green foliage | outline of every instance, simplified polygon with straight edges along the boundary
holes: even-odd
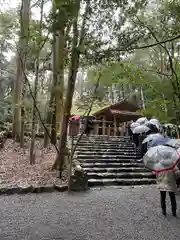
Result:
[[[179,13],[180,1],[176,0],[169,0],[159,1],[157,7],[157,11],[153,11],[147,7],[147,0],[135,0],[131,1],[123,0],[91,0],[84,29],[84,40],[79,50],[81,51],[80,65],[89,69],[87,78],[84,84],[83,92],[81,97],[76,103],[72,111],[75,115],[76,109],[82,113],[88,109],[91,102],[95,98],[93,109],[97,110],[112,102],[110,95],[119,95],[115,97],[115,102],[124,97],[128,97],[136,91],[139,93],[141,89],[144,95],[144,101],[146,108],[143,112],[148,115],[154,115],[164,121],[167,121],[175,118],[173,99],[174,94],[171,81],[171,72],[167,63],[168,59],[167,54],[162,47],[158,46],[153,48],[133,51],[125,51],[127,50],[155,42],[147,27],[151,28],[159,40],[165,39],[179,34]],[[76,0],[53,0],[53,8],[51,12],[47,13],[48,18],[43,20],[42,29],[42,37],[39,36],[40,22],[31,18],[30,24],[27,69],[27,74],[31,73],[32,87],[34,78],[35,62],[39,48],[46,40],[46,43],[41,51],[40,64],[42,66],[44,62],[51,63],[52,59],[49,54],[52,49],[52,33],[56,32],[63,29],[66,33],[66,42],[67,62],[66,66],[68,69],[71,54],[72,36],[71,25],[75,9]],[[7,67],[10,63],[6,56],[7,52],[13,49],[15,42],[10,41],[17,32],[19,27],[16,15],[10,11],[0,14],[0,42],[3,42],[0,53],[1,60],[0,67],[8,70]],[[48,85],[51,85],[52,78],[48,79],[46,75],[46,70],[42,67],[40,72],[41,76],[42,86],[39,90],[38,103],[41,113],[44,118],[49,97],[49,92]],[[11,95],[12,84],[14,79],[12,74],[8,75],[3,72],[0,80],[0,90],[7,95]],[[28,92],[25,99],[27,121],[30,118],[32,111],[32,99]],[[78,18],[78,36],[80,36],[82,23],[86,1],[82,0],[80,14]],[[6,113],[5,109],[11,107],[11,102],[0,104],[0,114],[6,118],[12,113],[9,109]],[[178,77],[180,76],[180,64],[178,58],[173,57],[173,64]],[[93,95],[99,73],[101,75],[95,97]],[[178,48],[174,42],[175,50],[175,56],[177,56]],[[171,42],[165,45],[171,50]],[[51,31],[47,39],[46,34]],[[163,61],[160,57],[162,51]],[[11,71],[16,72],[14,67]],[[51,64],[49,70],[52,70]],[[161,70],[162,61],[163,65]]]
[[[53,12],[51,18],[52,16],[53,22],[53,27],[52,31],[54,32],[58,30],[64,29],[64,28],[69,21],[73,18],[73,16],[76,6],[76,1],[74,0],[53,0]]]
[[[0,121],[5,122],[11,122],[12,120],[12,101],[11,97],[8,98],[3,101],[0,101]]]
[[[9,10],[10,11],[2,12],[0,14],[0,101],[3,101],[8,92],[9,93],[12,86],[13,75],[11,72],[11,65],[12,61],[10,61],[7,58],[8,53],[14,50],[15,42],[11,41],[15,38],[17,23],[17,17],[15,13],[13,11]]]
[[[41,27],[40,24],[40,22],[37,20],[32,20],[30,21],[29,32],[29,48],[28,55],[27,60],[28,58],[27,67],[30,70],[35,70],[35,66],[34,64],[37,57],[37,54],[40,54],[41,60],[42,60],[46,57],[48,49],[50,46],[50,38],[47,37],[47,32],[46,34],[44,33],[46,28],[43,23]],[[44,45],[46,46],[42,49],[45,50],[45,55],[43,51],[39,53],[39,51]],[[39,35],[40,29],[40,27],[43,34],[41,36]],[[43,56],[44,55],[46,56]]]
[[[97,93],[98,97],[95,99],[101,99],[102,103],[104,98],[107,92],[109,87],[115,85],[116,91],[127,91],[121,96],[129,97],[135,89],[138,91],[142,89],[144,96],[144,101],[146,109],[141,111],[145,114],[158,117],[161,121],[166,121],[173,116],[172,110],[168,113],[168,107],[172,102],[172,87],[169,79],[164,77],[163,79],[156,73],[149,72],[144,70],[141,66],[136,64],[131,61],[123,61],[115,63],[111,64],[111,63],[107,64],[106,66],[101,68],[101,75],[100,82]],[[97,75],[97,71],[90,71],[87,80],[87,85],[86,83],[87,88],[96,82],[95,81]],[[85,95],[79,100],[82,105],[89,101],[90,94],[92,98],[91,92],[86,91],[86,97]],[[124,90],[129,88],[129,85],[131,90]]]
[[[12,41],[12,35],[13,37],[14,31],[15,31],[18,24],[17,21],[17,16],[14,12],[10,10],[11,11],[1,12],[0,15],[0,35],[2,39],[7,40],[7,41],[11,39]]]

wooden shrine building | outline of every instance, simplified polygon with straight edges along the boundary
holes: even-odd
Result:
[[[124,135],[125,130],[128,122],[137,120],[141,115],[141,114],[137,112],[138,108],[137,106],[136,106],[132,103],[126,100],[122,101],[104,108],[98,111],[91,115],[92,116],[93,116],[95,120],[93,120],[94,124],[94,129],[92,134],[97,135],[102,135],[117,136]],[[69,129],[69,135],[76,135],[83,131],[83,126],[81,122],[82,121],[74,121],[76,122],[70,124]]]
[[[117,136],[123,134],[122,131],[125,131],[126,126],[128,122],[137,120],[137,119],[142,116],[137,112],[138,108],[138,107],[126,100],[125,100],[118,103],[111,105],[100,110],[94,113],[93,116],[96,117],[97,124],[96,122],[95,126],[95,130],[96,134],[101,135]]]

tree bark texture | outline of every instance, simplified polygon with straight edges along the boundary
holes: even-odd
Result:
[[[23,106],[22,106],[24,95],[24,88],[25,90],[24,83],[24,74],[26,62],[26,58],[28,45],[29,30],[30,10],[30,0],[22,0],[22,3],[20,13],[20,29],[19,44],[17,54],[17,72],[16,79],[14,85],[14,104],[13,108],[14,112],[13,121],[13,137],[16,141],[20,141],[21,142],[21,146],[23,145],[23,141],[21,131],[21,127],[24,127],[22,123],[21,114],[24,110]]]

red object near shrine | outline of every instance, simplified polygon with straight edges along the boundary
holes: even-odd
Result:
[[[73,116],[69,119],[72,120],[79,120],[81,116],[74,115],[76,116]]]

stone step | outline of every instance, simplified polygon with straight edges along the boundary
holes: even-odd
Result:
[[[92,162],[94,163],[90,162],[91,163],[87,162],[82,162],[81,164],[83,168],[91,168],[93,169],[98,167],[99,169],[104,168],[113,168],[117,169],[126,168],[126,169],[131,168],[136,168],[141,167],[142,169],[144,168],[144,164],[141,162],[128,162],[124,163],[117,161],[119,162],[110,162],[106,163],[106,162],[101,161],[99,162]]]
[[[154,178],[155,176],[150,172],[145,172],[141,173],[135,172],[115,173],[111,173],[107,172],[103,173],[97,173],[89,172],[88,175],[88,179],[117,179],[115,178],[120,179],[126,179],[126,178],[130,179],[134,178],[133,179],[139,178],[137,179],[146,178]]]
[[[89,166],[91,167],[83,167],[84,170],[88,173],[118,173],[122,172],[126,173],[133,172],[137,172],[141,173],[148,172],[150,171],[143,167],[123,167],[119,168],[105,167],[104,168],[100,167],[93,167]]]
[[[81,145],[77,146],[75,150],[78,151],[93,151],[98,152],[111,151],[115,152],[113,151],[119,151],[130,152],[128,151],[132,152],[137,152],[134,149],[135,148],[129,147],[131,148],[123,147],[117,147],[119,146],[113,147],[106,146],[99,147],[95,145],[96,146],[79,146]],[[137,151],[138,154],[140,152],[138,151]]]
[[[123,158],[122,159],[110,158],[112,159],[104,158],[79,158],[80,157],[76,158],[81,164],[88,163],[94,163],[92,164],[98,163],[102,163],[108,165],[106,166],[110,166],[110,164],[115,163],[132,163],[136,162],[135,159],[129,158],[130,159],[126,158],[127,159]]]
[[[134,145],[132,144],[112,143],[107,143],[99,142],[101,143],[93,142],[78,142],[77,146],[87,146],[91,147],[92,146],[105,147],[109,147],[107,146],[112,147],[117,147],[130,148],[134,148]],[[75,143],[72,145],[76,145],[76,143]]]
[[[79,138],[81,139],[77,138],[73,138],[75,139],[67,139],[72,142],[73,141],[86,141],[90,142],[88,141],[96,142],[94,141],[101,142],[120,142],[124,143],[125,142],[129,143],[133,142],[129,140],[131,139],[125,138],[126,139],[122,138]]]
[[[79,143],[87,143],[91,142],[92,143],[96,143],[101,144],[99,143],[110,144],[120,144],[133,145],[133,143],[129,141],[115,140],[117,141],[102,140],[97,140],[91,139],[93,140],[87,139],[88,140],[82,139],[81,138],[78,142]],[[74,140],[73,143],[77,143],[77,141],[78,140]],[[71,142],[73,141],[68,141]]]
[[[143,163],[140,159],[141,157],[140,153],[135,151],[134,146],[129,140],[129,137],[116,137],[94,136],[86,137],[88,136],[83,136],[78,144],[77,143],[75,154],[77,160],[79,160],[83,168],[87,173],[89,186],[117,185],[132,185],[155,184],[155,176],[145,168]],[[76,136],[74,143],[75,146],[77,138]]]
[[[134,146],[134,145],[133,143],[125,142],[120,142],[118,141],[114,142],[110,141],[112,142],[108,141],[80,141],[77,143],[78,142],[73,142],[74,146],[76,144],[80,145],[78,144],[85,144],[100,145],[115,145],[130,146]]]
[[[122,186],[139,185],[146,185],[155,184],[156,182],[155,178],[145,178],[135,179],[131,178],[133,179],[89,179],[88,184],[91,187],[100,186],[117,185]]]
[[[126,136],[102,136],[98,135],[88,136],[82,135],[80,139],[87,140],[99,140],[114,141],[126,141],[130,140],[130,137]],[[78,135],[73,137],[74,140],[78,140],[80,136]],[[69,138],[69,140],[72,140],[72,138]]]
[[[142,154],[138,153],[131,151],[132,152],[126,151],[121,151],[123,150],[115,151],[106,151],[106,150],[102,152],[101,150],[101,152],[97,152],[92,150],[93,151],[79,151],[79,150],[74,153],[78,156],[86,155],[87,157],[90,156],[106,156],[104,155],[112,157],[117,156],[123,156],[121,155],[125,156],[123,155],[128,156],[135,156],[140,157],[141,155]]]
[[[75,158],[79,160],[82,159],[95,159],[95,160],[97,159],[106,160],[104,161],[108,160],[110,161],[116,159],[116,160],[129,159],[127,160],[139,159],[139,156],[135,155],[119,155],[121,154],[117,155],[112,155],[106,154],[102,155],[98,154],[94,155],[93,154],[89,155],[85,155],[81,153],[81,154],[76,155],[78,156],[74,155],[77,157]]]
[[[77,147],[76,150],[76,152],[80,153],[79,152],[83,153],[81,152],[85,153],[83,152],[99,153],[99,154],[107,152],[105,153],[112,153],[110,152],[117,153],[123,152],[128,153],[136,153],[134,150],[135,149],[127,149],[129,150],[120,148],[110,149],[105,149],[95,148],[93,147],[92,149],[92,147],[88,149],[86,148],[81,148]],[[136,152],[138,153],[140,152]]]

